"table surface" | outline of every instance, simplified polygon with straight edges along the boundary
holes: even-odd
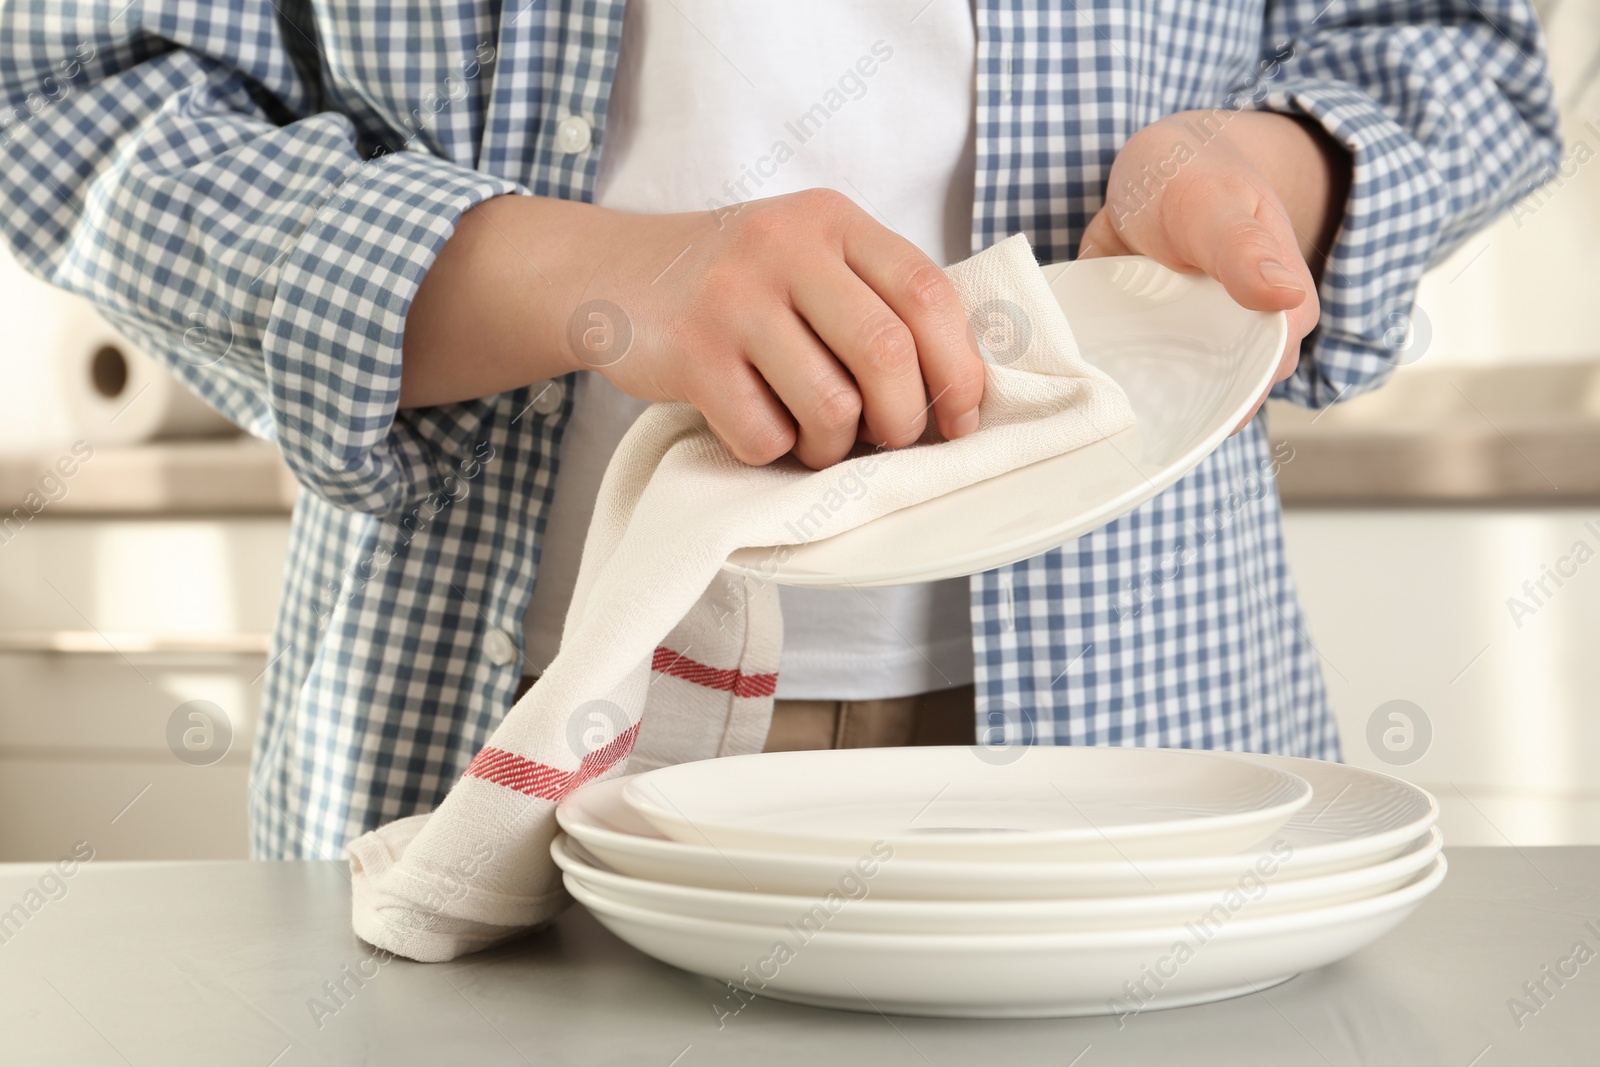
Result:
[[[379,960],[349,930],[347,872],[337,863],[85,863],[69,879],[41,881],[46,865],[0,865],[0,917],[19,903],[28,917],[0,926],[0,1064],[289,1066],[306,1064],[630,1065],[688,1067],[711,1064],[1038,1065],[1093,1067],[1111,1064],[1449,1066],[1595,1064],[1600,1048],[1600,848],[1451,848],[1447,883],[1397,931],[1355,956],[1261,993],[1204,1006],[1143,1013],[1120,1026],[1115,1018],[1013,1021],[920,1019],[817,1009],[760,999],[718,1023],[726,987],[656,962],[617,940],[578,906],[544,931],[497,950],[441,965]],[[1523,986],[1544,984],[1536,1001]]]

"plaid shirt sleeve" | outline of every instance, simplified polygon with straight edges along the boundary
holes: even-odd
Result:
[[[305,6],[292,2],[127,3],[33,0],[0,6],[0,226],[22,264],[49,281],[84,295],[213,405],[254,434],[274,440],[302,485],[339,507],[382,514],[430,491],[441,462],[436,434],[410,418],[396,419],[404,319],[416,288],[463,211],[520,186],[404,145],[376,141],[344,114],[316,111],[318,52]]]
[[[1341,228],[1331,249],[1320,290],[1322,318],[1296,373],[1273,393],[1318,408],[1380,385],[1401,361],[1420,275],[1554,170],[1560,159],[1560,141],[1540,30],[1524,0],[1288,0],[1269,4],[1262,61],[1245,89],[1245,105],[1310,117],[1352,153],[1354,174]]]

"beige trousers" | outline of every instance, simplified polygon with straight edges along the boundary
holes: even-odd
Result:
[[[970,745],[976,743],[974,685],[966,685],[913,696],[874,700],[775,700],[765,751],[929,745]],[[514,698],[519,700],[533,684],[537,677],[524,675]]]
[[[776,700],[765,751],[929,745],[970,745],[975,743],[975,689],[971,684],[908,697],[874,700]]]

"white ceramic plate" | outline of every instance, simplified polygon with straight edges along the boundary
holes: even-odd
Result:
[[[935,901],[879,899],[872,893],[872,878],[860,872],[825,895],[806,897],[711,889],[636,879],[604,869],[567,835],[558,835],[550,849],[570,885],[573,881],[608,900],[670,914],[760,925],[811,924],[833,930],[878,933],[1027,933],[1120,929],[1179,924],[1223,913],[1251,918],[1326,907],[1389,892],[1408,883],[1439,854],[1444,839],[1434,827],[1399,856],[1371,866],[1309,878],[1290,878],[1291,865],[1271,856],[1226,888],[1171,894],[1054,900]]]
[[[669,837],[688,844],[860,856],[887,842],[897,858],[1036,861],[1160,859],[1236,853],[1278,829],[1311,798],[1312,786],[1291,772],[1199,750],[1078,746],[1043,746],[997,750],[973,745],[757,753],[662,767],[633,778],[622,791],[626,802]]]
[[[750,993],[827,1007],[900,1014],[970,1017],[1036,1017],[1114,1014],[1206,1002],[1259,990],[1356,952],[1399,925],[1443,880],[1447,863],[1440,853],[1426,871],[1397,891],[1334,906],[1263,918],[1249,918],[1241,910],[1208,923],[1093,932],[966,935],[864,933],[721,921],[667,914],[612,900],[571,879],[568,889],[613,933],[638,949],[673,966],[732,983]],[[1138,982],[1155,994],[1145,1003],[1134,1002],[1127,988]],[[743,1002],[730,991],[728,1011]]]
[[[793,548],[781,565],[770,547],[746,548],[731,555],[726,568],[786,584],[825,587],[896,585],[967,575],[1032,557],[1122,516],[1188,474],[1225,439],[1269,384],[1288,336],[1284,314],[1247,311],[1233,301],[1219,283],[1205,276],[1178,274],[1144,257],[1110,257],[1044,267],[1084,357],[1125,389],[1137,417],[1137,424],[1092,445],[895,512],[849,531]]]
[[[872,883],[875,898],[954,900],[1082,898],[1205,890],[1232,884],[1273,844],[1282,841],[1294,851],[1283,877],[1311,877],[1378,863],[1399,854],[1433,825],[1439,810],[1432,796],[1406,782],[1379,773],[1335,763],[1278,756],[1227,754],[1227,758],[1259,762],[1293,771],[1313,785],[1313,798],[1276,835],[1236,856],[1144,861],[979,864],[956,861],[922,861],[899,857],[880,865]],[[839,857],[688,845],[665,838],[622,800],[629,776],[588,784],[565,798],[557,808],[559,825],[615,871],[642,879],[725,889],[814,896],[827,893],[860,857],[849,855]]]

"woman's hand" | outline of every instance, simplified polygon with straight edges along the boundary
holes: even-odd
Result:
[[[568,332],[573,355],[634,397],[689,401],[704,413],[710,426],[741,460],[759,466],[792,451],[806,465],[819,469],[841,459],[861,440],[893,448],[912,444],[924,433],[931,408],[941,434],[951,439],[976,430],[984,367],[968,317],[944,271],[909,241],[880,224],[841,193],[815,189],[745,203],[731,210],[653,216],[613,214],[599,230],[611,250],[587,288],[586,297],[611,301],[635,334],[627,355],[586,344],[581,330]],[[597,319],[595,339],[606,341],[605,325]]]
[[[1237,303],[1254,310],[1287,312],[1289,335],[1273,382],[1281,381],[1294,373],[1302,341],[1316,325],[1320,309],[1315,287],[1323,256],[1337,230],[1349,184],[1350,157],[1313,124],[1274,113],[1222,109],[1175,113],[1139,131],[1123,146],[1110,171],[1105,205],[1091,221],[1080,244],[1080,258],[1134,254],[1145,254],[1178,271],[1201,271],[1220,281]],[[1243,427],[1266,400],[1265,391],[1235,432]]]
[[[401,403],[409,407],[484,396],[575,369],[593,368],[633,397],[691,402],[739,460],[760,466],[790,452],[813,469],[839,461],[861,440],[893,448],[913,443],[924,433],[931,409],[941,435],[953,439],[976,430],[985,370],[968,317],[944,271],[917,248],[836,192],[817,189],[748,202],[731,209],[660,215],[629,214],[577,202],[522,196],[497,197],[467,214],[423,281],[407,319]]]

